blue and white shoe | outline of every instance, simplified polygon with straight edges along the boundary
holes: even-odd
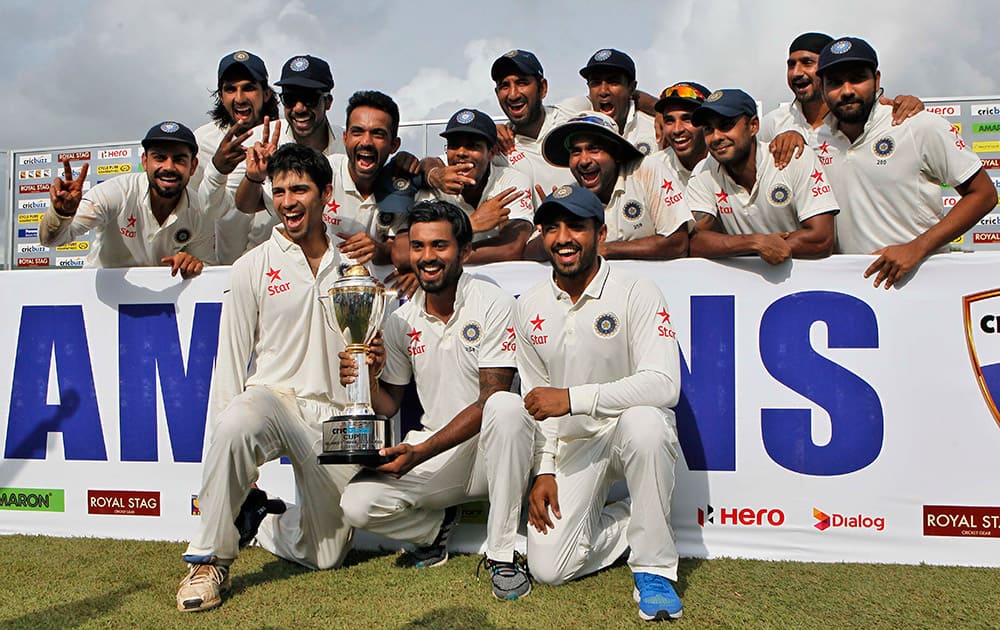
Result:
[[[677,619],[682,616],[682,603],[670,581],[664,577],[649,573],[637,572],[633,574],[635,586],[633,594],[634,601],[639,605],[639,617],[646,621]]]

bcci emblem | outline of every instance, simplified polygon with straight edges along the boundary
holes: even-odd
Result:
[[[479,324],[473,321],[466,324],[462,331],[462,340],[469,345],[477,345],[481,337],[481,329]]]
[[[875,142],[872,147],[875,155],[880,158],[887,158],[894,152],[895,146],[894,140],[890,137],[883,137]]]
[[[644,155],[649,155],[651,151],[651,148],[649,144],[645,142],[641,142],[636,144],[636,148]]]
[[[610,58],[612,54],[610,50],[606,49],[603,49],[594,54],[594,60],[598,62],[602,62]]]
[[[513,58],[517,56],[518,54],[518,50],[514,49],[516,50],[511,50],[507,52],[504,56],[508,58]]]
[[[387,227],[391,225],[394,219],[394,215],[390,213],[384,212],[380,212],[377,218],[378,224],[383,227]]]
[[[622,212],[623,216],[628,220],[633,222],[638,220],[642,217],[643,211],[643,206],[638,200],[629,200],[623,205]]]
[[[852,45],[849,40],[840,40],[833,44],[832,44],[830,49],[832,53],[839,55],[847,52],[851,49]]]
[[[721,90],[717,90],[711,94],[706,98],[706,102],[713,102],[717,101],[722,98],[724,94]]]
[[[186,228],[181,228],[175,233],[174,238],[175,242],[183,244],[190,240],[191,236],[191,231]]]
[[[401,177],[397,177],[392,179],[392,187],[397,191],[402,191],[407,189],[410,184],[409,180]]]
[[[464,110],[456,116],[456,121],[461,124],[467,124],[471,123],[475,119],[475,115],[472,111],[468,110]]]
[[[289,66],[292,71],[301,72],[307,69],[309,65],[309,61],[303,57],[298,57],[291,62]]]
[[[777,184],[770,192],[770,200],[774,206],[781,206],[787,204],[790,200],[790,192],[787,187],[781,184]]]
[[[166,133],[174,133],[179,130],[179,125],[175,122],[165,122],[160,125],[161,130]]]
[[[610,337],[614,336],[618,329],[619,319],[612,313],[606,313],[601,315],[595,320],[594,329],[597,334],[602,337]]]
[[[568,185],[563,185],[552,193],[552,197],[558,199],[564,198],[569,196],[572,192],[572,187]]]
[[[244,62],[248,61],[250,57],[248,53],[244,51],[240,51],[233,54],[233,60],[240,62]]]
[[[967,343],[973,370],[988,407],[1000,428],[1000,411],[997,406],[1000,399],[1000,315],[1000,289],[994,289],[963,297],[963,311]]]

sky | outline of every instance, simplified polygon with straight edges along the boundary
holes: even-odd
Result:
[[[559,0],[480,3],[460,0],[441,2],[253,0],[166,4],[137,0],[69,1],[4,0],[0,28],[0,82],[9,89],[1,104],[0,150],[137,140],[156,122],[173,118],[194,128],[207,121],[219,58],[238,49],[250,50],[265,59],[273,84],[286,58],[307,53],[324,58],[332,65],[336,86],[331,119],[342,126],[348,95],[359,89],[380,89],[397,100],[404,121],[446,118],[463,106],[501,115],[488,71],[494,59],[514,47],[535,51],[549,80],[549,103],[585,93],[585,85],[578,72],[593,52],[610,46],[628,52],[636,62],[639,88],[653,94],[677,80],[695,80],[713,89],[740,87],[764,103],[765,111],[790,98],[783,69],[790,41],[805,30],[864,37],[877,49],[886,95],[913,94],[922,97],[1000,95],[1000,39],[997,35],[996,4],[986,0],[916,3],[897,0],[840,0],[819,11],[816,3],[763,0],[668,0],[610,3]]]

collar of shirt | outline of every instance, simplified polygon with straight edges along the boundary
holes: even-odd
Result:
[[[637,126],[637,122],[638,116],[634,101],[630,101],[627,119],[621,134],[623,137],[627,137],[630,132]]]
[[[599,267],[595,276],[584,290],[576,304],[573,305],[569,308],[582,306],[587,301],[586,298],[595,299],[600,298],[607,282],[610,270],[610,267],[605,258],[598,256]],[[564,299],[569,301],[569,294],[560,288],[556,283],[554,272],[550,277],[550,284],[554,296],[557,301]]]
[[[453,314],[449,321],[455,321],[457,315],[460,311],[464,303],[470,280],[469,274],[463,271],[458,280],[453,308]],[[429,321],[440,323],[442,321],[427,312],[426,305],[426,293],[422,288],[418,288],[411,301],[418,309],[420,316]]]
[[[188,211],[190,203],[187,187],[184,189],[178,199],[177,205],[173,208],[162,224],[158,223],[152,210],[150,184],[147,176],[143,173],[139,181],[140,189],[140,198],[142,201],[142,212],[150,217],[150,225],[154,226],[158,229],[163,229],[168,227],[178,220],[178,216]]]

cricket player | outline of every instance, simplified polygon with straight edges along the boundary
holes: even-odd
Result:
[[[358,468],[317,464],[317,450],[322,438],[321,423],[341,410],[346,396],[337,376],[337,354],[345,348],[338,334],[327,327],[317,295],[326,293],[337,279],[339,266],[347,260],[334,245],[336,240],[321,216],[332,192],[330,167],[327,158],[312,148],[292,143],[280,147],[268,162],[268,176],[272,182],[275,207],[282,224],[273,228],[272,237],[236,261],[232,267],[229,289],[224,292],[219,347],[210,408],[210,440],[204,463],[202,487],[198,495],[201,514],[198,530],[183,556],[191,568],[177,589],[177,609],[187,612],[217,608],[230,585],[230,566],[238,555],[241,539],[252,537],[234,524],[263,463],[284,456],[290,458],[300,505],[287,504],[285,512],[265,517],[256,536],[259,543],[275,555],[315,570],[340,566],[353,535],[340,510],[341,493]]]
[[[460,503],[490,497],[485,564],[490,571],[493,595],[504,601],[526,596],[531,588],[525,569],[513,547],[531,467],[535,430],[532,419],[520,415],[495,415],[483,413],[488,397],[509,390],[515,369],[514,298],[492,283],[463,272],[463,263],[470,256],[473,231],[465,211],[445,201],[418,202],[409,215],[409,254],[421,287],[410,301],[388,316],[383,328],[383,344],[376,343],[371,358],[371,397],[375,412],[389,417],[398,411],[407,384],[414,378],[424,412],[421,429],[408,433],[404,442],[380,453],[393,459],[373,471],[365,471],[349,484],[340,502],[347,520],[353,526],[417,544],[412,555],[417,568],[441,565],[448,560],[447,542],[457,521]],[[358,370],[350,354],[341,353],[341,383],[353,381]]]
[[[675,463],[679,450],[674,411],[680,392],[679,351],[668,308],[660,290],[649,280],[613,268],[597,252],[606,233],[604,205],[588,188],[567,185],[553,192],[537,210],[535,218],[552,265],[552,277],[523,293],[517,301],[514,326],[518,342],[517,359],[523,402],[514,394],[498,393],[488,401],[485,413],[527,415],[536,421],[543,437],[536,442],[533,469],[536,476],[529,496],[528,564],[533,577],[541,583],[556,585],[607,567],[630,548],[628,563],[633,573],[633,594],[642,620],[680,618],[683,608],[671,582],[676,580],[678,559],[670,518]],[[608,503],[608,490],[613,481],[625,478],[631,498]]]
[[[690,246],[692,256],[713,258],[755,253],[770,264],[779,264],[790,257],[807,258],[825,257],[832,253],[835,235],[834,222],[838,205],[824,171],[815,155],[810,150],[780,171],[775,165],[766,145],[757,138],[759,125],[755,100],[742,90],[727,89],[713,92],[693,114],[692,120],[703,132],[710,156],[698,168],[687,187],[686,198],[698,221]]]

